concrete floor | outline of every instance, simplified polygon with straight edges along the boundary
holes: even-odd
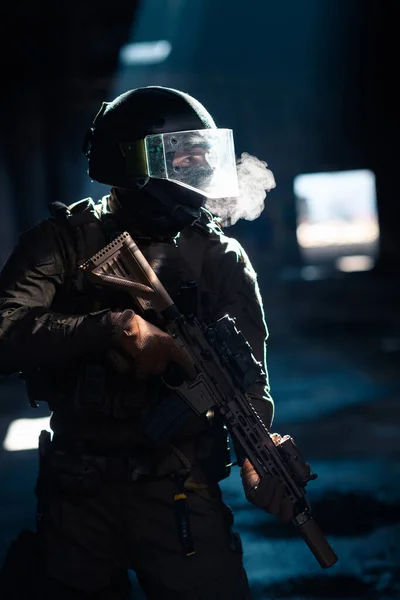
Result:
[[[399,287],[394,276],[367,273],[307,282],[294,277],[268,285],[260,279],[271,336],[268,350],[271,387],[276,404],[274,431],[291,434],[319,477],[308,485],[308,496],[316,519],[339,557],[338,564],[323,571],[292,525],[284,525],[250,505],[244,500],[237,468],[222,485],[226,502],[234,509],[236,528],[243,540],[246,566],[255,600],[289,598],[293,600],[347,599],[358,600],[362,598],[382,600],[400,598],[400,519],[400,338]],[[37,471],[35,451],[8,452],[0,450],[0,557],[4,556],[8,545],[22,527],[33,527],[34,515],[33,488]],[[9,422],[16,418],[46,415],[44,406],[35,413],[26,406],[21,382],[13,378],[1,383],[0,437],[5,435]],[[132,599],[143,600],[132,573]]]

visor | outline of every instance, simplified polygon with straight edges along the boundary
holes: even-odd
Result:
[[[232,130],[218,128],[167,133],[147,136],[142,140],[119,144],[126,159],[129,174],[134,177],[148,177],[158,179],[168,180],[200,193],[209,198],[232,197],[239,195],[233,136]]]

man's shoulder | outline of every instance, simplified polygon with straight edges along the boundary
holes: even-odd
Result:
[[[243,248],[238,240],[225,232],[219,219],[206,209],[202,209],[201,218],[189,229],[193,232],[198,234],[203,237],[205,241],[205,245],[222,254],[229,253],[240,255],[244,252]]]
[[[23,239],[32,238],[43,236],[46,238],[64,234],[69,229],[71,225],[80,224],[78,217],[75,222],[74,216],[91,214],[91,218],[95,219],[101,210],[100,203],[96,203],[90,198],[84,198],[67,205],[57,201],[49,204],[49,215],[30,224],[21,231],[19,237]],[[68,227],[64,227],[67,223]]]
[[[54,274],[63,272],[63,254],[58,236],[51,220],[46,218],[30,224],[20,231],[18,238],[18,242],[15,246],[4,268],[8,272],[11,270],[18,271],[28,271],[31,269],[38,269],[42,272],[48,274]]]
[[[57,230],[58,228],[53,217],[47,217],[40,220],[30,224],[23,229],[22,230],[19,235],[19,238],[22,243],[29,241],[35,240],[39,243],[45,244],[57,237]]]
[[[85,197],[77,200],[68,205],[58,202],[54,202],[49,205],[51,216],[56,222],[65,223],[72,227],[78,227],[94,221],[100,221],[106,212],[105,198],[101,199],[96,202],[90,197]]]
[[[218,274],[218,277],[224,279],[231,276],[235,273],[244,271],[252,280],[256,280],[256,274],[252,266],[247,254],[239,240],[232,236],[230,236],[224,231],[217,218],[210,213],[208,213],[197,226],[188,228],[182,232],[180,243],[181,249],[184,255],[189,262],[196,262],[196,272],[212,272]]]
[[[76,241],[74,231],[64,214],[64,205],[58,204],[57,210],[50,210],[50,215],[42,219],[31,224],[21,231],[19,235],[19,242],[20,252],[27,253],[30,255],[31,262],[37,266],[52,265],[58,269],[63,270],[65,261],[74,263],[76,251]]]
[[[215,249],[218,253],[227,257],[226,260],[235,263],[248,263],[250,262],[246,252],[240,241],[235,237],[228,235],[221,225],[218,219],[214,217],[208,226],[210,231],[209,239],[211,247],[214,243]]]

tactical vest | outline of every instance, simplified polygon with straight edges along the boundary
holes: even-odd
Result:
[[[64,294],[66,306],[56,305],[57,312],[83,314],[103,309],[122,310],[132,307],[129,295],[124,292],[117,293],[94,285],[85,280],[84,274],[77,268],[122,232],[118,230],[111,213],[102,215],[102,204],[95,204],[91,198],[86,198],[68,206],[56,202],[49,208],[55,219],[68,226],[72,233],[76,251],[76,264],[68,278],[69,282],[68,294]],[[197,281],[201,273],[204,255],[212,230],[207,226],[212,221],[205,212],[204,222],[179,234],[175,241],[155,241],[144,238],[134,239],[181,312],[186,315],[193,314],[201,320],[208,320],[212,312],[212,298],[207,298],[205,290],[200,290]],[[146,385],[132,387],[132,376],[119,374],[112,368],[105,357],[103,362],[77,364],[75,371],[68,374],[68,396],[72,393],[74,410],[80,413],[111,416],[117,419],[141,416],[143,404],[150,410],[163,393],[163,386],[158,378],[150,378]],[[145,318],[160,326],[156,315],[146,312]],[[51,409],[56,410],[61,407],[56,407],[53,399]],[[76,383],[75,390],[71,390],[74,379]],[[58,388],[66,389],[65,383]],[[67,404],[64,398],[62,405]],[[71,405],[70,397],[67,405]]]
[[[124,376],[113,369],[105,357],[102,363],[79,362],[70,368],[63,366],[58,370],[53,366],[49,375],[47,398],[50,410],[54,411],[53,418],[58,417],[71,419],[71,410],[80,421],[82,416],[91,419],[101,418],[126,419],[139,425],[143,420],[143,406],[148,414],[163,398],[166,388],[159,377],[152,378],[144,385],[133,389],[131,374]],[[52,309],[62,313],[83,314],[103,309],[121,310],[132,307],[127,304],[131,299],[126,293],[120,297],[114,292],[94,286],[85,280],[78,267],[122,232],[118,231],[112,218],[102,215],[102,205],[94,203],[91,198],[85,198],[70,206],[55,203],[50,207],[53,217],[72,232],[76,254],[76,264],[67,275],[67,289],[63,296],[67,303],[63,306],[59,304]],[[211,319],[213,312],[213,299],[197,285],[202,269],[204,256],[211,237],[218,239],[218,225],[205,210],[201,221],[180,233],[176,243],[163,241],[155,242],[143,239],[134,239],[182,313],[195,315],[202,321]],[[197,444],[197,459],[212,480],[219,481],[229,475],[230,452],[227,432],[218,414],[205,426],[198,427],[201,434]],[[40,378],[37,385],[43,385],[45,378]],[[200,420],[209,421],[204,417],[195,417]],[[40,395],[43,400],[43,388]]]

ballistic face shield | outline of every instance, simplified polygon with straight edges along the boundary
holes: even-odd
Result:
[[[119,144],[126,163],[127,175],[135,179],[148,178],[167,180],[199,193],[208,198],[233,197],[239,195],[235,153],[232,130],[213,128],[148,135],[143,139],[130,142],[123,142]]]

